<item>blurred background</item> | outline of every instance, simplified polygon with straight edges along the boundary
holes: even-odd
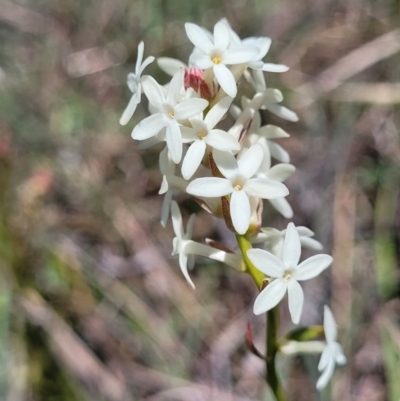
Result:
[[[263,122],[281,125],[292,136],[279,142],[290,154],[297,171],[287,182],[296,225],[307,225],[335,258],[333,266],[319,278],[305,283],[306,299],[303,324],[321,324],[323,304],[330,303],[339,325],[339,338],[349,362],[335,373],[332,385],[319,395],[315,389],[319,356],[280,357],[278,366],[291,401],[327,400],[394,401],[400,400],[400,294],[399,271],[400,249],[400,114],[400,0],[252,0],[132,0],[57,0],[0,0],[0,400],[54,400],[239,401],[272,400],[263,380],[264,364],[245,348],[245,324],[250,321],[256,346],[264,350],[264,317],[254,317],[251,310],[257,291],[250,278],[218,264],[200,258],[192,275],[197,287],[193,292],[181,275],[176,258],[171,257],[173,232],[170,223],[164,230],[158,222],[162,199],[157,193],[162,179],[158,170],[158,148],[140,152],[129,134],[136,123],[147,114],[144,101],[127,127],[117,123],[131,96],[126,84],[126,73],[134,71],[138,42],[145,41],[145,55],[177,57],[186,62],[192,47],[184,33],[184,22],[195,22],[209,29],[224,16],[241,36],[271,36],[274,43],[265,61],[290,65],[287,74],[266,74],[267,85],[283,90],[285,105],[299,113],[300,123],[288,123],[265,112]],[[202,242],[207,237],[224,241],[228,236],[222,225],[204,213],[196,222],[195,239]],[[289,223],[266,205],[264,225],[283,229]],[[200,208],[184,196],[178,196],[185,219]],[[163,84],[169,80],[154,62],[146,71]],[[286,302],[282,302],[282,332],[291,328]]]

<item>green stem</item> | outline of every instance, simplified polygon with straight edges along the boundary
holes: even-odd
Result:
[[[243,256],[244,261],[246,265],[247,271],[252,277],[258,288],[260,290],[262,286],[265,276],[261,271],[257,269],[247,256],[247,251],[252,248],[251,243],[246,235],[242,235],[236,234],[237,242]]]
[[[277,401],[285,401],[286,399],[283,389],[278,377],[276,370],[276,356],[278,349],[278,337],[279,315],[278,307],[276,307],[271,310],[267,312],[267,319],[266,342],[266,373],[265,378],[267,382],[270,386],[275,396]]]
[[[279,312],[277,306],[267,313],[266,347],[266,370],[265,379],[275,396],[277,401],[286,401],[285,395],[277,374],[275,365],[278,348],[278,338]],[[259,290],[261,290],[265,277],[263,273],[257,269],[247,256],[247,251],[252,248],[251,242],[246,235],[240,235],[236,235],[237,242],[243,256],[244,261],[246,265],[247,271],[252,277]]]

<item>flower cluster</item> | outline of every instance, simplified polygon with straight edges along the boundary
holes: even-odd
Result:
[[[263,199],[268,200],[274,208],[286,218],[293,218],[293,210],[285,198],[289,192],[283,182],[294,173],[295,167],[291,165],[289,155],[274,139],[289,137],[284,130],[274,125],[263,125],[260,111],[267,110],[286,120],[297,121],[297,115],[281,104],[283,96],[280,91],[266,86],[264,72],[285,72],[288,66],[263,62],[272,41],[267,37],[240,39],[224,18],[216,24],[212,33],[195,24],[187,23],[185,27],[188,38],[194,46],[187,65],[178,60],[163,57],[157,60],[158,66],[172,77],[169,83],[162,85],[149,75],[143,75],[144,70],[156,58],[150,56],[143,61],[144,45],[139,43],[135,73],[128,74],[128,85],[132,93],[132,97],[119,122],[124,125],[129,122],[142,98],[142,91],[148,101],[149,116],[135,125],[131,137],[142,142],[142,148],[165,142],[164,150],[160,154],[159,165],[163,179],[159,193],[165,195],[161,215],[161,224],[165,227],[171,214],[175,237],[173,241],[173,255],[179,255],[179,264],[186,281],[195,288],[188,271],[194,266],[194,254],[220,261],[240,272],[248,271],[247,261],[266,276],[263,287],[254,304],[254,314],[261,314],[270,311],[288,294],[289,309],[293,323],[298,324],[302,314],[304,295],[300,282],[316,277],[332,263],[332,257],[324,254],[315,255],[299,263],[302,245],[318,252],[322,247],[309,229],[289,223],[286,230],[262,227]],[[191,240],[195,216],[190,217],[186,231],[183,227],[180,210],[173,197],[180,192],[192,196],[207,212],[224,219],[228,228],[238,237],[246,237],[254,244],[260,244],[260,248],[249,249],[246,254],[228,249],[221,244],[203,244]],[[334,365],[345,361],[333,330],[334,322],[330,310],[325,309],[328,344],[322,355],[320,366],[323,373],[316,387],[322,388],[332,374]],[[234,103],[241,81],[247,82],[249,91],[254,90],[251,99],[243,96],[238,104]]]

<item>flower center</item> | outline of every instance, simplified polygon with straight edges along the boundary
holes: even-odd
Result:
[[[289,281],[292,277],[293,273],[291,270],[285,270],[284,275],[283,273],[283,278],[285,281]]]
[[[211,59],[213,63],[217,65],[221,63],[222,61],[222,55],[220,51],[216,50],[211,54]]]
[[[207,135],[208,133],[208,131],[204,129],[203,129],[199,131],[197,135],[199,139],[203,140]]]
[[[245,185],[246,179],[240,175],[238,175],[233,179],[232,183],[233,189],[236,191],[241,191]]]
[[[212,60],[214,64],[220,64],[222,60],[220,57],[214,57]]]
[[[238,184],[234,186],[234,190],[237,191],[238,191],[242,190],[242,186],[239,184]]]
[[[174,112],[173,111],[169,111],[168,113],[169,117],[174,118]]]

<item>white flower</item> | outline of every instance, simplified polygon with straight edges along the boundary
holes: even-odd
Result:
[[[245,64],[252,60],[259,52],[259,48],[247,47],[242,47],[231,50],[229,49],[230,41],[230,36],[228,28],[224,22],[220,21],[215,25],[213,41],[202,28],[195,24],[189,23],[184,24],[189,39],[199,51],[193,53],[190,60],[197,68],[206,69],[212,68],[216,79],[221,87],[230,97],[234,98],[237,93],[236,83],[234,75],[226,65]]]
[[[121,125],[126,125],[129,121],[133,115],[135,111],[138,104],[140,103],[142,90],[141,86],[141,75],[144,70],[149,64],[153,62],[155,58],[152,56],[147,57],[142,64],[144,49],[144,43],[140,41],[138,48],[138,52],[136,64],[135,69],[135,73],[128,74],[127,81],[128,86],[132,93],[132,96],[130,100],[119,121]]]
[[[189,119],[193,128],[185,127],[181,127],[183,142],[193,142],[190,146],[186,154],[182,164],[182,176],[188,181],[198,168],[205,153],[207,145],[215,149],[226,151],[240,150],[240,144],[234,137],[226,132],[219,129],[214,129],[215,126],[227,112],[232,101],[230,97],[225,97],[213,107],[212,107],[203,120],[202,116]]]
[[[274,228],[268,227],[262,227],[260,233],[251,241],[255,243],[263,242],[265,247],[273,254],[279,258],[281,258],[283,249],[284,240],[286,233],[286,229],[280,231]],[[313,238],[314,232],[306,227],[302,226],[297,226],[296,231],[298,232],[300,241],[302,246],[309,249],[317,251],[321,251],[323,247],[321,243]]]
[[[318,368],[322,373],[316,384],[317,390],[322,390],[327,384],[333,375],[335,364],[342,365],[346,364],[346,358],[343,352],[342,346],[336,341],[337,333],[336,323],[329,307],[325,305],[324,310],[324,330],[327,343],[325,348],[322,353],[319,363]]]
[[[313,256],[298,264],[301,253],[301,245],[299,235],[293,223],[289,223],[287,229],[283,246],[283,250],[281,259],[269,252],[259,249],[251,249],[246,253],[255,267],[270,277],[275,279],[256,297],[253,312],[258,315],[268,311],[276,306],[283,298],[287,291],[288,295],[289,309],[293,323],[298,324],[301,316],[304,298],[304,293],[298,281],[308,280],[317,276],[331,264],[332,260],[331,256],[323,254]]]
[[[182,156],[182,139],[178,120],[183,120],[194,116],[202,112],[209,105],[207,100],[196,98],[182,99],[181,90],[183,87],[183,76],[184,72],[181,68],[174,75],[168,87],[166,97],[162,87],[150,76],[143,77],[142,81],[143,89],[151,105],[157,112],[146,118],[136,125],[132,133],[132,139],[143,140],[156,136],[163,128],[166,128],[166,140],[169,152],[174,163],[179,163]]]
[[[288,195],[288,189],[281,183],[264,178],[252,178],[258,170],[264,156],[264,152],[260,144],[254,144],[238,162],[230,152],[213,151],[214,160],[219,170],[225,178],[213,177],[196,179],[189,184],[187,188],[187,192],[192,195],[204,197],[218,197],[230,195],[230,213],[235,230],[240,234],[244,234],[248,230],[251,218],[251,209],[249,196],[265,199],[272,199],[282,197]]]
[[[261,70],[253,70],[252,74],[249,72],[245,72],[245,77],[248,81],[253,87],[256,92],[264,95],[266,99],[262,109],[266,109],[280,117],[287,120],[295,122],[299,120],[297,114],[285,107],[276,103],[282,102],[283,98],[272,104],[270,100],[271,96],[270,91],[271,90],[267,89],[263,73]],[[273,90],[276,91],[276,89]]]
[[[179,262],[182,273],[190,285],[195,288],[194,284],[188,273],[188,268],[191,269],[194,265],[194,255],[198,255],[222,262],[230,266],[239,271],[244,271],[245,267],[241,256],[233,253],[229,253],[191,240],[194,224],[195,214],[192,214],[189,219],[185,233],[182,223],[182,217],[178,205],[175,201],[171,201],[171,214],[174,232],[176,236],[173,240],[173,250],[172,255],[179,254]]]

